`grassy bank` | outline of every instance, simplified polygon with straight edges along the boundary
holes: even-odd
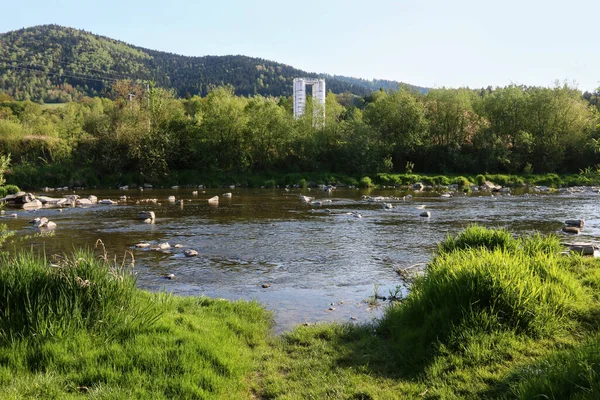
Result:
[[[158,294],[150,294],[136,289],[131,267],[96,258],[88,253],[78,253],[69,258],[57,260],[52,265],[30,255],[0,258],[0,397],[4,399],[19,398],[137,398],[159,399],[164,398],[198,399],[207,398],[250,398],[251,393],[244,377],[257,368],[252,349],[265,341],[270,322],[269,314],[256,303],[229,302],[204,298],[181,298]]]
[[[310,399],[396,399],[401,398],[456,399],[504,398],[597,399],[600,395],[600,294],[600,262],[578,256],[563,257],[557,237],[516,238],[506,231],[472,227],[440,244],[424,276],[416,278],[408,298],[389,307],[381,320],[371,324],[323,324],[299,327],[277,338],[269,334],[270,315],[256,303],[240,302],[152,294],[136,289],[131,266],[82,252],[50,262],[31,255],[0,256],[0,398],[71,398]]]
[[[576,256],[570,257],[559,256],[561,248],[556,238],[515,239],[507,232],[473,227],[456,237],[450,238],[440,245],[437,255],[427,268],[427,274],[415,281],[410,294],[403,302],[389,308],[381,321],[369,326],[331,325],[299,327],[276,342],[262,369],[260,385],[266,398],[318,398],[393,399],[399,398],[462,399],[500,398],[599,399],[599,314],[600,262]]]
[[[32,164],[13,165],[6,175],[7,182],[26,189],[41,188],[46,186],[55,187],[71,186],[90,187],[113,187],[127,185],[132,187],[146,183],[166,187],[177,185],[203,185],[214,188],[235,185],[243,187],[258,188],[264,187],[268,188],[290,186],[306,187],[321,184],[350,185],[358,187],[397,186],[409,185],[420,182],[426,185],[449,185],[453,184],[463,187],[483,184],[486,180],[502,186],[519,187],[526,185],[557,187],[600,185],[600,173],[588,171],[580,174],[560,175],[552,173],[546,174],[515,175],[495,174],[460,175],[456,174],[448,175],[406,173],[402,174],[376,173],[365,175],[351,175],[339,173],[319,172],[265,172],[252,174],[207,172],[191,170],[173,171],[159,178],[150,179],[135,173],[99,175],[95,168],[82,168],[78,166],[55,164],[36,166]]]

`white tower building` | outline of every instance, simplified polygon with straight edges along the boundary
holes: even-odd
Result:
[[[306,86],[308,85],[312,86],[312,95],[315,100],[314,116],[318,116],[318,113],[321,113],[323,124],[325,119],[325,106],[326,88],[324,79],[306,78],[295,78],[293,84],[294,106],[294,117],[297,118],[305,114],[306,100]]]

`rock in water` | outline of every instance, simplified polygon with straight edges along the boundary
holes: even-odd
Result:
[[[184,251],[184,255],[187,257],[193,257],[198,256],[198,252],[195,250],[191,249],[187,249]]]
[[[580,229],[576,227],[570,226],[564,226],[562,229],[563,232],[571,234],[578,234],[580,233]]]
[[[154,220],[155,218],[155,213],[152,211],[141,211],[137,213],[137,218],[143,220],[149,219]]]
[[[583,229],[584,225],[584,221],[583,219],[579,219],[577,220],[567,220],[565,221],[565,225],[569,227],[576,227],[580,229]]]
[[[424,211],[426,212],[422,212],[420,215],[420,217],[424,217],[429,218],[431,215],[432,214],[428,211]]]

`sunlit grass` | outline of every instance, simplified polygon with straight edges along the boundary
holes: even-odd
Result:
[[[204,298],[184,298],[163,294],[152,294],[136,289],[132,266],[82,252],[52,262],[29,255],[0,257],[0,399],[36,398],[161,399],[476,399],[548,398],[553,399],[599,399],[600,327],[600,261],[579,256],[562,257],[557,237],[516,238],[507,232],[470,226],[464,233],[445,239],[427,268],[425,276],[417,278],[407,298],[389,307],[381,320],[368,324],[323,324],[299,327],[281,336],[270,335],[270,315],[256,302],[234,302]]]
[[[0,261],[0,398],[57,398],[74,397],[83,394],[97,398],[248,398],[249,392],[243,377],[256,367],[252,349],[265,342],[270,324],[269,314],[256,303],[232,302],[202,298],[182,298],[161,294],[150,294],[137,289],[129,266],[97,258],[88,253],[78,253],[53,264],[30,255],[4,256]]]

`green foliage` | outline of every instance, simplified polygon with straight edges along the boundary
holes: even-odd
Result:
[[[360,186],[364,188],[370,188],[374,186],[374,185],[370,177],[366,176],[360,179]]]
[[[10,154],[8,155],[0,155],[0,187],[1,187],[5,184],[6,180],[5,181],[4,175],[8,169],[10,164]],[[6,188],[6,192],[8,193],[9,189],[10,188]]]
[[[14,185],[6,185],[2,187],[6,190],[7,195],[8,194],[15,194],[20,191],[20,188],[18,186]]]
[[[457,185],[462,188],[467,187],[468,187],[472,184],[471,183],[467,178],[463,176],[461,176],[454,178],[452,181],[452,183]]]
[[[63,103],[81,99],[85,96],[96,96],[110,89],[103,81],[79,79],[72,76],[106,77],[125,76],[133,80],[154,80],[159,86],[174,88],[180,97],[198,95],[206,96],[214,86],[233,84],[237,94],[247,96],[261,95],[276,96],[291,96],[293,79],[298,76],[317,77],[316,73],[310,73],[282,64],[262,59],[243,56],[221,56],[189,57],[131,46],[125,43],[80,30],[53,25],[44,25],[0,34],[0,56],[4,58],[0,64],[0,87],[17,100],[30,99],[47,103]],[[397,90],[399,82],[380,80],[372,81],[340,76],[327,76],[327,87],[335,93],[349,92],[363,97],[382,87]],[[32,75],[29,71],[5,67],[15,65],[11,61],[34,68],[40,72]],[[54,60],[61,60],[63,64],[57,64]]]
[[[480,186],[484,184],[486,180],[486,179],[485,175],[480,174],[475,177],[475,182],[477,186]]]
[[[263,186],[267,188],[273,188],[277,187],[277,182],[275,180],[271,179],[272,180],[268,180],[264,181],[264,182]]]

